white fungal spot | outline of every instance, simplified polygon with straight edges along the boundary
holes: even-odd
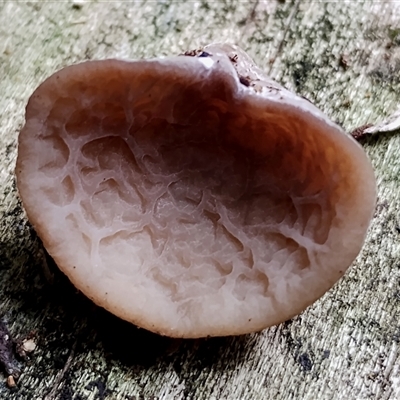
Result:
[[[208,69],[210,69],[214,64],[214,60],[210,57],[201,57],[197,59]]]

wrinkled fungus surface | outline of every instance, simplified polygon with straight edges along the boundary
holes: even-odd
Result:
[[[375,203],[375,182],[371,166],[360,146],[307,101],[290,93],[263,75],[244,52],[233,46],[215,45],[189,55],[143,61],[91,61],[68,67],[56,73],[39,86],[30,99],[26,113],[26,124],[19,136],[19,151],[16,171],[19,191],[29,218],[48,251],[61,269],[79,289],[99,305],[121,317],[149,330],[174,337],[195,337],[240,334],[259,330],[292,317],[317,299],[339,279],[361,249]]]

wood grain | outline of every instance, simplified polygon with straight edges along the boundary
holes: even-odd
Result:
[[[362,252],[344,278],[326,295],[298,317],[261,333],[240,337],[179,341],[160,337],[126,324],[93,305],[75,290],[42,253],[40,243],[25,217],[16,193],[14,175],[17,134],[24,121],[24,108],[31,93],[42,80],[63,66],[86,59],[155,57],[180,53],[216,41],[228,41],[240,45],[273,77],[288,88],[309,99],[348,131],[368,123],[375,124],[393,112],[400,103],[400,4],[394,1],[340,2],[312,1],[158,1],[143,0],[132,2],[0,2],[0,314],[7,316],[10,332],[18,339],[36,330],[38,346],[30,361],[22,361],[23,371],[16,388],[10,391],[5,385],[6,375],[0,373],[0,399],[20,400],[41,399],[51,394],[53,399],[76,400],[147,399],[167,400],[202,399],[208,400],[307,399],[400,399],[399,341],[400,334],[400,131],[368,138],[363,144],[374,165],[379,187],[379,197],[375,217]],[[52,280],[47,279],[43,264],[49,264]]]

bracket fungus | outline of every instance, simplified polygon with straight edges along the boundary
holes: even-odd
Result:
[[[18,188],[28,217],[50,255],[78,289],[99,305],[120,317],[148,330],[173,337],[195,337],[233,335],[255,332],[286,320],[299,313],[321,296],[343,275],[362,247],[376,202],[376,183],[371,165],[361,146],[308,101],[293,94],[270,79],[238,47],[222,44],[208,46],[201,51],[179,56],[140,61],[103,60],[85,62],[62,69],[43,82],[32,95],[26,108],[26,123],[20,134],[16,171]]]

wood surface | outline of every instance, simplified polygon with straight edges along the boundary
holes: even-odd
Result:
[[[379,190],[376,213],[363,250],[342,280],[317,302],[296,318],[260,333],[238,337],[191,340],[171,340],[136,328],[99,309],[74,289],[41,250],[40,242],[25,217],[16,191],[14,174],[17,136],[24,121],[24,108],[30,95],[40,82],[61,67],[84,60],[115,57],[135,59],[177,54],[216,41],[226,41],[240,45],[278,82],[309,99],[348,131],[367,123],[377,123],[393,112],[400,103],[400,3],[395,1],[212,1],[142,0],[111,2],[0,2],[0,313],[13,337],[22,339],[34,330],[37,348],[29,360],[19,361],[22,373],[14,390],[7,387],[5,370],[0,371],[0,399],[20,400],[43,399],[81,400],[142,399],[172,400],[345,399],[400,399],[400,209],[400,131],[382,134],[365,139],[363,144],[375,167]]]

